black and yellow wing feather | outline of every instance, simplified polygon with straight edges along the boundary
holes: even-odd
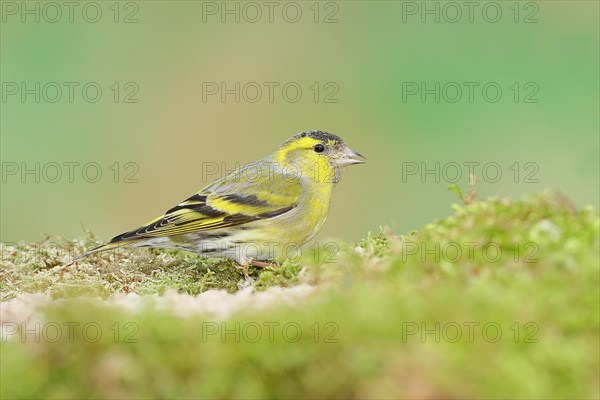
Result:
[[[101,251],[145,241],[153,238],[182,235],[237,226],[263,219],[273,218],[286,213],[296,207],[300,199],[302,187],[299,177],[290,174],[283,176],[274,173],[270,167],[250,164],[240,169],[232,172],[169,210],[163,215],[134,230],[129,231],[114,237],[111,241],[86,253],[82,257]]]

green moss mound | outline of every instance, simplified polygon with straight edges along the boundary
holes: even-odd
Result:
[[[342,245],[334,263],[304,259],[275,268],[249,271],[249,279],[233,265],[175,252],[133,252],[124,250],[81,264],[60,277],[59,264],[69,258],[58,251],[34,260],[16,254],[5,257],[2,273],[3,299],[11,299],[20,294],[44,291],[63,301],[50,303],[42,311],[46,322],[66,327],[76,322],[71,336],[64,332],[55,341],[50,326],[42,340],[16,335],[1,344],[2,398],[96,398],[197,397],[224,398],[599,398],[599,215],[593,208],[575,209],[567,199],[557,193],[546,193],[517,200],[493,199],[455,207],[455,215],[400,237],[384,230],[353,245]],[[252,307],[224,318],[195,315],[180,317],[171,309],[150,308],[135,312],[110,306],[98,300],[72,296],[84,294],[105,297],[118,291],[160,295],[167,287],[193,295],[214,287],[236,292],[243,281],[267,292],[274,286],[292,287],[300,283],[315,285],[315,293],[292,305],[274,305],[264,309]],[[21,251],[27,252],[32,244],[21,244]],[[85,242],[67,242],[74,248]]]

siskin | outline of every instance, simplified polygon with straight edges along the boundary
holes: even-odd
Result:
[[[331,133],[320,131],[308,131],[293,136],[263,159],[247,164],[223,176],[192,196],[168,210],[165,214],[136,229],[118,235],[105,244],[91,250],[80,257],[123,246],[164,248],[184,250],[212,258],[225,258],[232,259],[243,265],[267,266],[264,260],[281,259],[313,238],[323,226],[329,211],[333,190],[339,180],[344,167],[365,162],[363,156],[346,146],[341,138]]]

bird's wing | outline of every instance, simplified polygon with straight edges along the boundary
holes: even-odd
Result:
[[[140,239],[187,234],[245,224],[256,220],[272,218],[285,213],[296,207],[300,199],[302,186],[298,176],[273,172],[272,168],[264,167],[257,167],[257,163],[250,165],[230,173],[166,212],[163,216],[156,218],[138,229],[127,232],[112,239],[110,243],[138,241]],[[250,173],[250,167],[254,168]]]

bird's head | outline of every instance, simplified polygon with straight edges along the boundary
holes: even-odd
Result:
[[[348,147],[340,137],[334,134],[318,130],[303,132],[294,136],[277,148],[272,154],[274,160],[286,168],[290,168],[305,176],[309,176],[320,181],[338,181],[341,168],[351,165],[364,163],[365,157]]]

